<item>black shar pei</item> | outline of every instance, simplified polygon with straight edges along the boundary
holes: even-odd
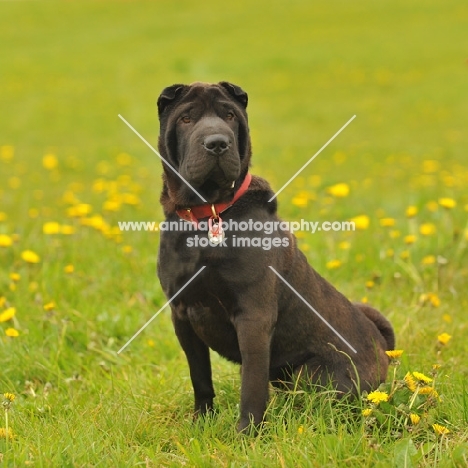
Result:
[[[214,350],[229,360],[241,364],[240,422],[237,429],[242,432],[252,423],[257,426],[263,421],[270,385],[286,384],[299,374],[308,378],[311,383],[322,386],[332,383],[339,394],[356,394],[376,387],[385,380],[389,361],[384,351],[394,349],[394,332],[389,322],[376,310],[366,305],[352,303],[310,267],[291,233],[281,227],[273,192],[266,180],[249,174],[251,147],[246,110],[248,97],[240,87],[226,82],[215,84],[195,83],[191,85],[177,84],[164,89],[158,100],[160,124],[159,152],[165,160],[161,201],[168,225],[180,229],[162,231],[159,254],[158,273],[165,295],[171,299],[172,318],[176,334],[187,357],[194,391],[196,415],[212,411],[214,396],[209,349]],[[258,226],[269,227],[258,232]]]

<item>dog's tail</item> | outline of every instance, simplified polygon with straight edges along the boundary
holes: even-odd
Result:
[[[395,336],[394,331],[389,321],[378,311],[370,306],[366,304],[358,303],[354,304],[365,314],[367,318],[371,320],[376,326],[385,340],[387,345],[387,350],[395,350]]]

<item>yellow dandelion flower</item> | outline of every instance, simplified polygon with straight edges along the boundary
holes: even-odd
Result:
[[[129,193],[126,193],[122,195],[122,201],[124,204],[133,205],[137,205],[141,203],[141,201],[139,197],[137,195]]]
[[[404,242],[408,245],[410,245],[414,243],[417,239],[418,238],[414,235],[408,235],[404,237]]]
[[[60,233],[64,235],[71,235],[75,233],[75,227],[70,225],[61,225],[60,228]]]
[[[305,243],[301,243],[299,246],[302,251],[304,252],[308,252],[310,250],[310,246],[309,245]]]
[[[435,397],[438,398],[438,393],[433,387],[427,386],[423,386],[425,387],[421,387],[418,391],[419,394],[424,395],[430,395]]]
[[[427,293],[425,294],[421,294],[419,300],[420,304],[424,304],[429,303],[434,307],[439,307],[440,305],[440,298],[434,293]]]
[[[68,274],[70,274],[74,272],[74,266],[70,264],[64,267],[64,272]]]
[[[4,393],[4,395],[3,395],[6,400],[10,402],[10,403],[14,401],[16,397],[15,396],[13,393]]]
[[[362,415],[365,417],[367,417],[371,415],[372,413],[372,409],[368,408],[363,410],[362,411]]]
[[[407,207],[405,213],[406,217],[410,218],[415,217],[418,212],[418,208],[415,206],[411,205]]]
[[[437,202],[433,200],[428,202],[427,202],[426,206],[429,211],[434,212],[438,210],[439,206],[438,202]]]
[[[439,334],[437,338],[439,343],[445,345],[451,340],[452,336],[444,332],[445,333]]]
[[[328,261],[326,264],[326,268],[329,269],[335,269],[339,268],[342,264],[343,263],[339,260],[335,259],[335,260]]]
[[[375,286],[375,282],[371,280],[367,280],[365,284],[366,288],[371,289]]]
[[[147,345],[150,347],[154,347],[155,345],[155,341],[151,339],[148,339],[147,341]]]
[[[450,430],[444,426],[442,425],[437,424],[433,424],[432,427],[436,433],[436,434],[441,435],[445,435],[451,432],[450,431]]]
[[[298,207],[306,207],[308,203],[308,197],[304,194],[300,194],[292,198],[292,204]]]
[[[404,351],[402,350],[388,350],[384,352],[388,355],[386,356],[390,357],[392,359],[397,359],[401,357]]]
[[[362,297],[360,302],[364,304],[368,303],[368,299],[367,296],[363,296],[365,297]]]
[[[94,181],[92,186],[92,190],[97,193],[101,193],[106,190],[107,186],[107,182],[105,179],[99,178]]]
[[[343,241],[339,243],[338,246],[339,249],[344,250],[350,249],[351,245],[350,242],[346,241]]]
[[[40,258],[36,253],[31,250],[26,250],[21,253],[21,257],[25,262],[29,263],[36,264],[40,262]]]
[[[132,180],[130,175],[126,174],[121,174],[123,175],[119,175],[116,180],[117,184],[121,185],[122,186],[127,186],[131,184]]]
[[[417,388],[416,382],[410,372],[407,372],[407,373],[404,378],[404,380],[408,388],[413,392],[415,392]]]
[[[126,245],[122,247],[122,252],[126,254],[127,254],[131,253],[133,249],[132,246],[128,245]]]
[[[8,437],[11,441],[14,437],[12,430],[9,428],[8,427],[8,432],[6,428],[0,428],[0,439],[5,439]]]
[[[0,147],[0,159],[1,159],[6,162],[9,162],[13,159],[14,155],[14,147],[11,145],[4,145]]]
[[[48,311],[52,310],[56,308],[56,303],[53,301],[47,303],[43,305],[44,310]]]
[[[13,239],[9,236],[4,234],[0,234],[0,247],[8,247],[12,245],[13,243]]]
[[[435,307],[439,307],[441,302],[439,297],[435,294],[434,293],[430,293],[429,296],[429,300],[432,306]]]
[[[435,160],[424,160],[422,169],[424,173],[429,174],[435,173],[439,171],[440,165],[439,161]]]
[[[428,236],[432,235],[436,233],[436,226],[432,223],[422,223],[419,228],[419,232],[424,236]]]
[[[14,307],[10,307],[1,313],[0,314],[0,322],[5,322],[10,320],[14,317],[16,313],[16,309]]]
[[[443,175],[442,178],[442,180],[445,186],[448,187],[454,187],[458,182],[457,178],[456,178],[452,175]]]
[[[12,328],[7,328],[5,331],[6,336],[11,337],[17,337],[19,336],[19,332],[16,329]]]
[[[94,216],[87,218],[82,218],[81,220],[81,224],[85,226],[89,226],[92,227],[97,230],[102,231],[109,229],[108,225],[101,215],[94,215]]]
[[[67,216],[70,217],[82,217],[86,216],[92,212],[92,206],[88,204],[82,203],[79,204],[71,207],[67,209]]]
[[[129,154],[125,153],[121,153],[117,155],[116,160],[118,165],[123,166],[130,166],[132,163],[132,158]]]
[[[108,173],[111,167],[111,165],[106,161],[100,161],[96,166],[96,170],[99,174],[104,175]]]
[[[117,201],[110,200],[106,200],[103,205],[103,210],[106,211],[110,211],[115,212],[119,211],[121,207],[121,203]]]
[[[417,379],[419,381],[424,383],[428,383],[432,382],[432,378],[428,377],[422,373],[418,372],[414,371],[416,372],[412,372],[413,377]]]
[[[60,226],[58,222],[48,222],[44,224],[42,229],[44,234],[50,235],[52,234],[56,234],[60,233]]]
[[[400,253],[400,258],[404,260],[408,259],[410,256],[410,252],[407,250],[405,250]]]
[[[4,221],[8,218],[7,217],[6,213],[2,212],[0,212],[0,222]]]
[[[303,425],[300,425],[297,430],[298,434],[303,434],[304,430],[304,429]]]
[[[417,425],[420,421],[420,416],[414,413],[410,413],[409,417],[410,417],[411,422],[413,425]]]
[[[12,281],[18,282],[21,278],[21,277],[18,273],[12,272],[9,276]]]
[[[12,177],[8,179],[8,184],[10,188],[15,190],[19,188],[21,185],[21,179],[18,177]]]
[[[392,227],[395,225],[396,221],[394,218],[382,218],[379,220],[380,226],[385,227]]]
[[[447,323],[452,323],[452,318],[450,314],[443,314],[442,317],[443,321]]]
[[[48,170],[52,170],[58,167],[58,160],[56,156],[54,154],[50,153],[45,155],[44,156],[42,160],[43,167],[47,169]]]
[[[350,219],[350,221],[354,223],[356,229],[359,230],[366,230],[369,226],[370,222],[370,218],[366,215],[360,215]]]
[[[70,190],[66,190],[68,191],[65,191],[62,197],[63,202],[70,205],[75,205],[79,204],[79,201],[74,192]]]
[[[424,265],[430,265],[436,263],[436,257],[433,255],[428,255],[424,257],[421,262]]]
[[[444,198],[439,198],[438,202],[440,206],[441,206],[447,209],[451,209],[455,207],[456,206],[456,202],[455,200],[451,198],[446,197]]]
[[[381,402],[385,402],[389,400],[389,395],[385,392],[378,391],[374,391],[370,393],[369,393],[367,397],[367,400],[377,405]]]
[[[343,198],[348,196],[350,191],[350,188],[348,184],[344,183],[339,183],[334,185],[327,188],[327,193],[337,198]]]

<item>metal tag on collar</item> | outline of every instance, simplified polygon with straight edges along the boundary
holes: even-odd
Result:
[[[224,240],[225,236],[224,231],[222,228],[222,220],[220,216],[216,212],[214,205],[211,206],[213,215],[209,218],[208,223],[208,235],[209,241],[211,245],[217,245],[221,244]]]

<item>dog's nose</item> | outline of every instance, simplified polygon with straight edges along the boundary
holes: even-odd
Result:
[[[208,135],[204,140],[203,145],[205,149],[212,153],[219,155],[223,154],[229,147],[229,139],[225,135],[219,134]]]

